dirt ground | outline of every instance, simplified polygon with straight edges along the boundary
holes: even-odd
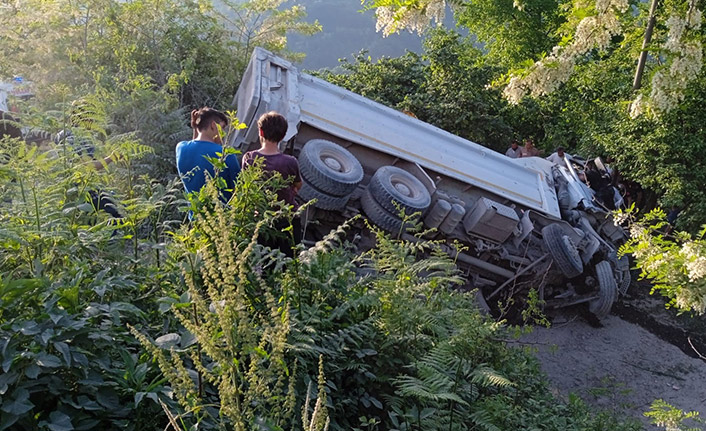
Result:
[[[593,327],[575,313],[568,312],[555,317],[552,328],[537,328],[530,334],[520,339],[520,344],[529,345],[537,349],[536,355],[549,379],[555,395],[565,398],[571,393],[575,393],[590,405],[625,416],[641,420],[647,430],[659,430],[642,414],[648,410],[653,401],[660,398],[684,411],[699,411],[706,419],[706,361],[689,356],[673,344],[657,337],[647,329],[612,315],[602,320],[602,327]]]

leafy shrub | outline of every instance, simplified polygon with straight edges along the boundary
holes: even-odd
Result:
[[[156,271],[164,257],[160,250],[169,221],[163,217],[177,201],[174,188],[139,181],[131,175],[131,164],[147,150],[126,136],[116,137],[98,145],[98,152],[111,151],[120,160],[111,173],[97,172],[70,149],[58,147],[46,152],[18,141],[4,140],[0,143],[1,176],[0,199],[0,391],[1,411],[0,429],[153,429],[163,425],[159,399],[171,404],[170,392],[157,368],[125,327],[126,323],[155,325],[156,308],[150,294],[170,275]],[[126,216],[115,220],[96,208],[91,195],[105,192]],[[93,136],[89,130],[76,130],[77,135]]]

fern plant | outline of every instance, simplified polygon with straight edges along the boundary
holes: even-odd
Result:
[[[257,242],[260,234],[274,217],[290,217],[291,207],[272,207],[281,178],[265,176],[261,169],[253,168],[242,171],[228,206],[219,203],[218,181],[209,181],[196,199],[202,198],[206,201],[194,206],[195,213],[192,225],[184,228],[187,232],[180,234],[182,255],[186,260],[183,277],[188,294],[188,307],[172,307],[176,318],[196,343],[188,349],[167,351],[160,348],[166,338],[159,337],[156,346],[136,330],[132,330],[148,351],[153,354],[174,390],[175,396],[185,410],[193,415],[189,420],[208,426],[227,426],[239,430],[264,429],[289,429],[294,426],[293,417],[298,404],[296,388],[298,375],[293,359],[289,353],[290,311],[282,270],[287,261],[280,252],[266,249]],[[326,422],[325,399],[320,395],[309,429],[321,431]]]

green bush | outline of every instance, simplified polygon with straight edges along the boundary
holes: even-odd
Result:
[[[58,147],[46,152],[18,141],[4,140],[0,143],[1,176],[0,197],[0,397],[0,429],[153,429],[164,425],[159,399],[171,404],[170,391],[156,366],[125,327],[125,323],[159,325],[161,320],[152,294],[172,275],[163,271],[165,231],[171,222],[165,216],[178,201],[174,188],[136,179],[131,174],[132,164],[146,150],[128,137],[117,137],[104,143],[96,141],[98,154],[110,151],[120,160],[109,173],[99,172],[70,149]],[[94,206],[90,195],[102,192],[113,199],[125,214],[124,219],[112,219]],[[91,136],[91,131],[76,129],[77,135]]]

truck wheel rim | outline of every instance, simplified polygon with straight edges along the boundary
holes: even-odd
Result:
[[[398,182],[397,182],[393,184],[394,188],[401,194],[404,196],[410,197],[412,196],[412,192],[410,188],[406,185],[402,183]]]
[[[337,172],[341,172],[342,170],[342,166],[340,162],[334,158],[330,157],[325,157],[323,160],[324,164],[332,170]]]

